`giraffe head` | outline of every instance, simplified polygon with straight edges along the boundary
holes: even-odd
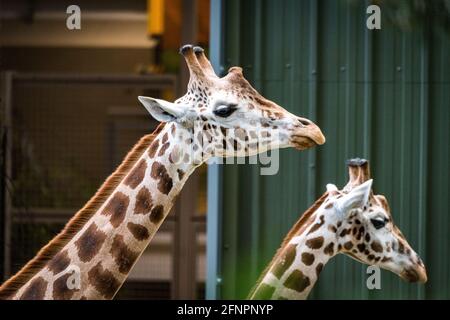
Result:
[[[237,67],[230,68],[227,75],[221,78],[216,75],[202,48],[185,45],[179,50],[185,59],[190,72],[190,77],[187,93],[173,103],[148,97],[139,97],[139,99],[155,119],[164,122],[173,122],[180,131],[185,129],[195,133],[193,143],[198,145],[203,155],[212,156],[244,156],[253,155],[270,149],[292,147],[302,150],[325,142],[325,138],[318,126],[308,119],[296,116],[275,103],[261,96],[249,83],[244,77],[241,68]]]
[[[357,163],[349,162],[350,181],[342,191],[338,191],[335,185],[327,185],[329,197],[325,206],[335,218],[337,222],[335,228],[339,252],[346,254],[358,261],[371,265],[375,265],[393,272],[406,281],[423,283],[427,281],[426,269],[418,254],[413,250],[393,220],[386,197],[379,195],[374,195],[372,191],[372,184],[367,161],[356,159]]]

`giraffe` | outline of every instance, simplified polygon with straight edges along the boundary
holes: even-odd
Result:
[[[394,272],[406,281],[423,283],[427,281],[426,269],[420,257],[416,254],[394,222],[386,198],[381,195],[374,195],[371,190],[373,181],[370,177],[369,162],[363,159],[353,159],[348,161],[350,179],[345,187],[341,191],[333,184],[327,184],[327,190],[301,217],[287,235],[276,255],[263,273],[247,298],[252,299],[284,299],[295,300],[306,299],[326,263],[337,254],[343,253],[360,262],[370,265],[375,265]]]
[[[130,271],[168,214],[177,195],[192,172],[211,157],[228,157],[253,155],[270,149],[292,147],[302,150],[325,143],[325,139],[319,127],[307,119],[295,116],[275,103],[262,97],[245,79],[239,67],[230,68],[228,74],[220,78],[214,72],[202,48],[186,45],[179,49],[191,73],[186,94],[173,103],[163,100],[140,96],[139,100],[154,118],[162,122],[152,134],[144,136],[127,155],[125,159],[81,210],[73,217],[58,235],[39,251],[37,255],[16,274],[0,287],[0,298],[9,299],[112,299],[126,279]]]

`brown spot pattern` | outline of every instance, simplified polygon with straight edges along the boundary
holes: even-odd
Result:
[[[356,236],[357,240],[360,240],[363,236],[365,232],[365,228],[362,226],[359,228],[358,235]]]
[[[184,176],[184,174],[185,174],[183,170],[179,169],[177,169],[178,176],[179,180],[182,180]]]
[[[162,141],[162,144],[165,144],[168,140],[168,133],[166,132],[163,136],[161,143]]]
[[[181,154],[180,149],[176,146],[174,146],[174,147],[169,155],[169,161],[172,163],[177,163],[179,162],[181,158]]]
[[[353,246],[353,243],[350,241],[346,241],[348,242],[344,243],[343,247],[345,248],[343,249],[350,250],[351,250]]]
[[[109,201],[101,213],[106,216],[110,216],[110,223],[116,228],[123,222],[129,203],[129,197],[124,194],[120,192],[116,192],[112,198]]]
[[[54,273],[55,275],[61,272],[67,268],[70,262],[70,259],[69,259],[67,250],[64,250],[55,255],[52,259],[48,264],[48,269]]]
[[[130,222],[126,225],[128,229],[136,240],[141,241],[149,238],[149,233],[146,227],[140,224],[137,224]]]
[[[405,247],[402,241],[398,241],[398,251],[400,254],[404,254],[405,250]]]
[[[314,262],[314,255],[310,253],[305,252],[301,254],[301,259],[304,264],[308,266],[312,265]]]
[[[157,224],[163,219],[164,215],[164,207],[161,205],[156,205],[152,210],[150,216],[150,221],[155,224]]]
[[[168,194],[172,188],[173,184],[172,179],[168,174],[166,169],[165,166],[160,163],[156,161],[155,161],[152,166],[151,173],[151,177],[159,181],[157,186],[159,191],[164,194]]]
[[[67,273],[57,279],[53,284],[53,299],[58,300],[67,300],[71,299],[73,295],[77,290],[75,289],[69,289],[67,283],[68,278],[73,274],[71,273]]]
[[[245,131],[241,128],[237,128],[235,131],[235,136],[239,139],[243,141],[245,141],[247,136]]]
[[[322,247],[324,240],[325,239],[321,236],[315,238],[307,240],[306,243],[307,246],[312,249],[318,249]]]
[[[364,243],[360,243],[362,244],[358,244],[357,247],[359,251],[360,252],[364,252],[366,248],[366,247]]]
[[[328,244],[324,249],[324,253],[331,256],[334,254],[334,243],[332,242]]]
[[[134,214],[148,214],[150,211],[153,205],[153,201],[150,192],[146,187],[142,187],[138,193],[136,197],[135,207],[134,210]]]
[[[134,263],[138,257],[138,253],[133,251],[129,249],[124,240],[123,236],[118,234],[114,238],[111,248],[110,252],[115,261],[118,266],[119,272],[126,274],[129,272]]]
[[[340,237],[344,237],[348,234],[350,233],[350,229],[343,229],[340,234]]]
[[[383,250],[382,245],[377,241],[373,241],[371,244],[371,248],[376,252],[381,253]]]
[[[323,264],[322,263],[318,263],[320,264],[317,264],[316,269],[316,275],[318,278],[323,268]]]
[[[112,272],[102,267],[101,262],[98,262],[97,265],[92,268],[88,273],[88,278],[90,283],[104,298],[109,299],[113,298],[116,291],[120,288],[121,284],[114,276]]]
[[[171,143],[167,142],[163,144],[159,151],[158,156],[160,156],[164,155],[167,149],[169,148],[170,144]]]
[[[38,277],[31,281],[31,282],[20,297],[21,300],[41,300],[44,298],[48,283],[42,277]]]
[[[281,278],[281,277],[289,267],[290,267],[294,260],[296,255],[296,246],[291,244],[292,245],[288,245],[281,255],[279,260],[278,261],[274,266],[271,271],[273,275],[279,279]]]
[[[85,231],[80,237],[80,238],[75,241],[75,245],[77,248],[79,258],[83,262],[87,262],[91,260],[99,251],[103,244],[106,238],[106,234],[102,231],[98,229],[97,225],[93,222]]]
[[[145,176],[145,172],[147,168],[147,164],[145,160],[146,159],[141,159],[140,161],[135,168],[131,171],[127,177],[124,182],[124,184],[134,189],[142,182]]]
[[[310,285],[310,281],[309,277],[305,276],[300,270],[294,270],[284,282],[284,286],[290,289],[294,290],[298,292],[302,292]]]
[[[149,148],[149,152],[148,153],[150,158],[154,158],[154,157],[159,146],[159,143],[157,139],[155,139],[152,143]]]
[[[328,228],[331,232],[336,233],[337,232],[337,228],[333,225],[330,224],[328,227]]]
[[[322,216],[324,215],[320,216],[320,221],[312,226],[309,232],[307,233],[310,234],[314,232],[320,228],[324,223],[325,222],[324,220],[324,216]]]

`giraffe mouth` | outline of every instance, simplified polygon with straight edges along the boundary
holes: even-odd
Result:
[[[406,268],[401,272],[400,277],[403,279],[408,282],[414,282],[425,283],[427,280],[426,271],[424,270],[417,270],[413,268]]]
[[[319,127],[313,123],[310,123],[309,125],[298,128],[292,133],[291,137],[291,145],[295,148],[299,150],[303,150],[320,145],[323,145],[326,141],[326,139]]]
[[[291,145],[296,149],[301,151],[304,150],[311,148],[318,145],[315,141],[307,137],[301,137],[300,139],[291,141]]]

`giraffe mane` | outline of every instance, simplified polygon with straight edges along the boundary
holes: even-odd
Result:
[[[0,299],[7,299],[16,292],[37,273],[44,268],[47,263],[65,246],[86,223],[100,207],[112,193],[126,175],[164,127],[166,123],[161,123],[152,133],[144,136],[134,146],[114,172],[108,177],[90,200],[70,219],[61,232],[57,235],[37,253],[37,255],[33,258],[12,277],[4,282],[0,287]]]
[[[328,196],[330,194],[326,191],[319,199],[315,201],[313,205],[306,210],[290,230],[283,240],[281,245],[274,256],[271,261],[266,267],[260,275],[258,279],[248,295],[247,298],[248,299],[253,295],[256,289],[264,277],[265,275],[277,260],[285,247],[294,236],[308,227],[312,222],[310,219],[316,210],[321,206]]]

